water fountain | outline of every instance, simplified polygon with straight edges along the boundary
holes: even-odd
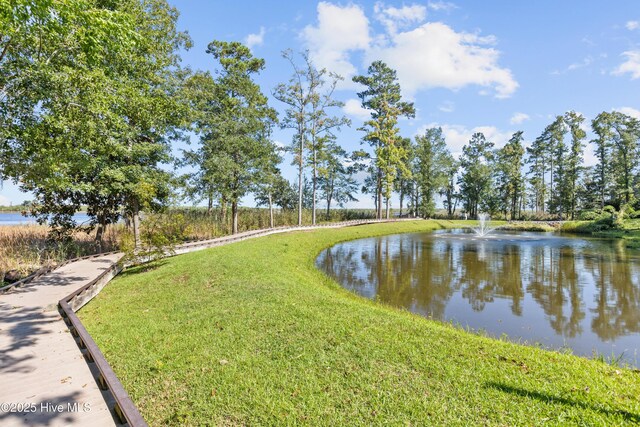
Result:
[[[478,213],[479,226],[473,229],[479,237],[484,237],[488,234],[494,229],[489,226],[490,220],[490,216],[486,213]]]

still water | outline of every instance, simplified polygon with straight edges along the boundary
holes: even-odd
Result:
[[[24,216],[20,213],[12,212],[0,212],[0,226],[5,225],[35,224],[36,222],[35,217]],[[90,221],[86,213],[77,213],[73,216],[75,221],[79,224]]]
[[[640,251],[626,248],[622,241],[561,236],[543,233],[502,233],[495,231],[484,239],[462,230],[444,232],[396,235],[345,242],[323,251],[317,260],[317,266],[335,279],[344,287],[365,297],[378,300],[435,319],[452,322],[499,337],[505,334],[512,340],[539,344],[549,348],[569,348],[576,354],[587,356],[598,354],[610,358],[614,357],[632,365],[640,366]]]

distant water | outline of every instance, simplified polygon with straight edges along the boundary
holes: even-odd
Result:
[[[34,224],[36,223],[35,218],[28,216],[24,216],[19,213],[14,213],[0,212],[0,226],[9,225]],[[89,221],[89,216],[85,213],[78,213],[74,215],[75,221],[79,224]]]

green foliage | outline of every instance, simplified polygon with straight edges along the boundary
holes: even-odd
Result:
[[[602,214],[596,211],[582,211],[579,215],[577,219],[580,221],[591,221],[599,219],[602,217]]]
[[[320,174],[318,180],[321,196],[324,200],[326,204],[326,213],[327,219],[330,215],[330,210],[333,203],[342,208],[347,202],[357,201],[354,195],[358,190],[358,184],[352,175],[357,171],[358,167],[345,165],[352,159],[348,156],[346,151],[331,139],[321,154],[319,165]]]
[[[448,182],[447,166],[451,164],[453,161],[446,144],[441,128],[431,128],[426,130],[424,135],[416,136],[415,157],[415,180],[420,192],[421,197],[419,201],[418,211],[423,218],[430,218],[434,216],[435,212],[435,195],[445,188]]]
[[[6,47],[2,70],[8,72],[1,84],[10,96],[6,98],[9,108],[2,107],[1,120],[12,123],[0,137],[4,175],[18,183],[23,190],[34,192],[33,214],[65,230],[74,225],[71,215],[82,205],[87,205],[87,213],[101,229],[119,218],[123,209],[134,216],[142,207],[151,210],[165,203],[169,194],[169,174],[159,168],[159,164],[169,162],[169,142],[180,137],[179,128],[184,124],[185,108],[176,94],[182,77],[176,51],[189,45],[188,37],[176,30],[177,12],[163,0],[130,0],[108,4],[98,1],[71,0],[58,2],[14,2],[10,8],[14,18],[26,13],[31,15],[27,26],[15,25],[15,33],[2,41]]]
[[[179,213],[152,213],[145,216],[141,226],[141,245],[136,247],[135,236],[130,232],[124,233],[121,238],[120,250],[125,254],[121,262],[136,264],[154,262],[168,255],[173,255],[177,245],[186,241],[193,232],[191,226],[187,221],[184,215]]]
[[[201,104],[206,105],[198,125],[198,130],[201,135],[202,155],[194,154],[197,158],[195,162],[201,170],[202,185],[210,199],[213,189],[232,205],[232,232],[236,233],[238,229],[237,209],[241,198],[257,184],[265,168],[273,168],[274,145],[269,139],[272,127],[276,121],[276,111],[267,105],[269,101],[252,78],[264,68],[264,59],[254,58],[247,46],[237,42],[212,41],[207,50],[219,63],[218,77],[213,82],[208,78],[202,77],[204,88],[200,89]]]
[[[479,208],[484,209],[490,212],[492,210],[489,204],[492,200],[491,193],[493,180],[492,167],[492,163],[494,160],[494,155],[492,151],[494,144],[486,140],[484,134],[480,133],[474,133],[468,144],[463,147],[463,154],[460,159],[463,170],[458,182],[460,186],[460,194],[464,201],[466,212],[474,219],[480,213]]]
[[[413,103],[401,101],[401,92],[395,70],[391,69],[383,61],[375,61],[368,67],[367,74],[353,77],[353,81],[364,85],[365,89],[357,94],[362,101],[362,107],[371,110],[371,119],[365,122],[363,127],[359,129],[366,133],[363,139],[374,147],[375,158],[374,162],[377,169],[376,187],[378,216],[381,219],[382,199],[383,194],[387,202],[387,208],[386,217],[389,218],[390,212],[389,200],[394,187],[394,182],[398,174],[409,174],[406,161],[408,157],[408,153],[401,143],[397,122],[399,117],[415,117],[415,109]]]
[[[302,67],[296,64],[292,50],[286,50],[282,54],[285,59],[289,61],[294,71],[288,83],[280,83],[274,90],[273,94],[275,98],[287,105],[286,114],[282,121],[282,128],[290,128],[295,130],[290,150],[294,155],[293,164],[298,167],[298,201],[299,225],[302,224],[304,173],[305,166],[309,166],[312,172],[311,181],[311,194],[312,224],[316,223],[315,211],[319,181],[324,174],[322,162],[326,151],[331,149],[335,142],[334,130],[339,130],[343,126],[350,126],[350,120],[343,115],[333,116],[328,111],[333,108],[341,108],[343,103],[334,99],[333,95],[338,82],[344,78],[323,68],[317,69],[306,51],[302,55],[304,63]]]
[[[524,152],[522,131],[513,134],[510,140],[505,146],[497,151],[496,160],[496,172],[497,196],[499,208],[507,218],[507,212],[510,212],[510,217],[513,221],[519,214],[521,204],[521,200],[524,195],[524,180],[522,172]]]

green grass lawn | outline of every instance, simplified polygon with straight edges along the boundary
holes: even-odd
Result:
[[[320,250],[341,241],[384,234],[424,231],[457,224],[446,221],[415,221],[274,235],[171,258],[150,271],[132,270],[115,279],[79,314],[150,425],[540,425],[616,425],[640,423],[640,373],[588,359],[487,338],[355,296],[316,269],[313,263]]]

